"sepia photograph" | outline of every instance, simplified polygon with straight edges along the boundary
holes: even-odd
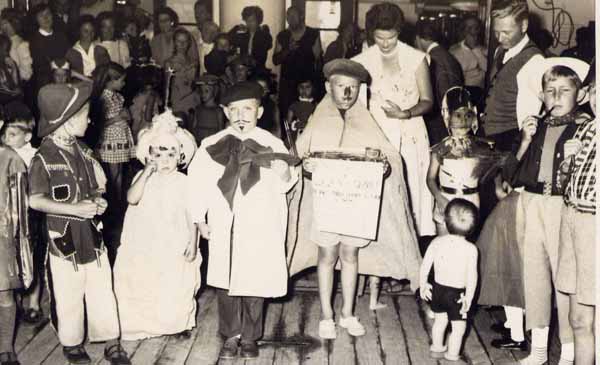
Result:
[[[600,365],[600,325],[595,310],[600,297],[600,241],[597,236],[596,76],[596,0],[0,0],[0,365],[512,365]]]

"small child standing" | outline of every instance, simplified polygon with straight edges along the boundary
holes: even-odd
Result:
[[[127,195],[129,206],[125,217],[121,242],[114,270],[115,291],[119,305],[119,313],[122,335],[124,340],[135,340],[164,335],[179,335],[189,339],[189,331],[196,325],[196,293],[200,286],[200,267],[201,258],[198,254],[197,228],[192,222],[190,215],[190,201],[185,193],[188,183],[187,176],[176,170],[179,164],[187,165],[195,152],[196,146],[191,135],[177,125],[176,117],[169,110],[154,118],[152,127],[141,131],[136,156],[146,166],[134,178]]]
[[[263,88],[263,95],[261,100],[261,104],[263,108],[263,112],[258,121],[257,126],[270,132],[279,139],[282,139],[280,117],[280,112],[276,100],[273,99],[272,95],[272,79],[271,75],[264,72],[260,72],[252,76],[252,81],[256,82]]]
[[[199,90],[201,103],[194,108],[193,112],[193,116],[188,122],[187,129],[195,138],[197,144],[199,145],[203,139],[220,131],[225,128],[225,117],[221,108],[216,101],[218,91],[219,77],[207,74],[200,77],[196,83]]]
[[[134,145],[132,133],[130,127],[130,115],[124,104],[124,97],[118,92],[124,87],[125,69],[117,63],[112,62],[99,66],[93,72],[94,81],[92,101],[95,105],[96,116],[101,122],[102,128],[96,148],[96,152],[104,166],[108,180],[108,197],[110,209],[108,214],[110,218],[118,220],[122,213],[123,205],[122,187],[125,164],[130,161],[134,153]],[[116,247],[111,246],[110,258],[113,263]]]
[[[431,148],[431,156],[427,179],[427,185],[435,199],[434,218],[438,235],[448,234],[444,224],[444,210],[450,200],[459,197],[469,201],[479,208],[478,180],[481,177],[475,170],[480,158],[483,158],[486,152],[490,154],[491,149],[488,143],[474,135],[477,128],[477,110],[471,100],[470,94],[465,88],[457,86],[450,89],[445,93],[442,103],[442,115],[450,136],[446,138]]]
[[[313,94],[313,87],[312,80],[306,79],[299,82],[297,89],[299,97],[299,100],[295,101],[289,108],[287,116],[287,122],[288,122],[292,133],[292,137],[294,141],[296,140],[298,135],[302,133],[309,119],[316,107],[316,105]]]
[[[193,91],[192,87],[198,72],[198,64],[189,55],[189,49],[194,41],[190,33],[182,27],[174,31],[173,36],[174,51],[173,56],[166,60],[165,65],[165,70],[169,78],[168,71],[173,69],[174,73],[172,80],[169,100],[165,100],[165,104],[171,107],[174,113],[185,113],[187,119],[187,114],[197,103],[197,96]]]
[[[451,361],[460,361],[459,355],[463,337],[466,329],[466,319],[472,303],[478,280],[477,268],[478,252],[476,247],[467,239],[476,228],[478,212],[474,204],[464,199],[456,198],[449,202],[444,211],[445,223],[449,234],[438,237],[432,241],[426,252],[420,271],[420,294],[423,299],[431,301],[431,308],[434,313],[434,322],[432,328],[432,343],[430,350],[432,358],[444,358]],[[452,331],[445,346],[444,338],[448,321],[452,322]],[[434,270],[435,278],[433,285],[428,283],[428,278],[432,265]]]
[[[92,89],[90,85],[83,83],[78,85],[64,84],[50,84],[43,87],[38,94],[38,103],[41,115],[38,130],[38,135],[44,139],[31,164],[29,172],[30,207],[45,214],[45,236],[48,244],[47,273],[52,302],[52,323],[57,332],[65,357],[70,363],[83,364],[92,362],[84,347],[86,317],[89,340],[93,342],[106,342],[104,357],[113,365],[125,365],[130,364],[127,354],[120,344],[119,338],[120,334],[117,306],[113,290],[111,270],[104,243],[99,228],[98,216],[104,213],[108,203],[101,197],[94,171],[94,160],[91,150],[77,139],[84,135],[88,125],[89,99]]]
[[[34,119],[32,113],[26,105],[20,102],[12,102],[5,106],[5,114],[6,122],[2,133],[1,140],[3,145],[10,147],[19,155],[28,168],[37,150],[30,143],[35,125]],[[34,277],[33,281],[28,289],[24,294],[23,306],[27,308],[24,311],[22,319],[26,324],[37,324],[43,320],[43,316],[40,305],[41,287],[40,282],[43,275],[44,257],[44,245],[39,243],[39,216],[30,211],[30,233],[32,233],[32,242],[35,249],[34,257],[35,263]]]
[[[21,219],[26,218],[27,214],[20,209],[21,204],[10,198],[21,194],[26,195],[26,184],[18,183],[27,179],[27,168],[13,149],[0,145],[0,220],[9,224],[3,223],[2,235],[0,233],[0,364],[19,364],[13,343],[16,324],[16,315],[17,309],[14,291],[24,287],[22,267],[16,258],[20,255],[19,244],[26,234],[21,230],[12,229],[13,225],[18,227],[22,224]],[[5,122],[0,119],[0,129]]]

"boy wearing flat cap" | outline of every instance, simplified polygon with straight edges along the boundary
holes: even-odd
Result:
[[[40,110],[38,134],[43,140],[31,164],[29,177],[30,207],[45,214],[48,245],[48,255],[47,262],[49,291],[52,299],[52,323],[57,332],[66,359],[73,364],[87,364],[91,361],[83,346],[84,338],[84,313],[87,313],[89,340],[93,342],[106,342],[104,357],[112,364],[130,364],[127,354],[118,342],[120,334],[116,302],[112,284],[112,274],[99,226],[98,216],[106,210],[107,202],[101,197],[95,172],[98,163],[92,156],[92,151],[77,139],[84,135],[88,125],[89,101],[92,85],[85,83],[77,85],[63,84],[51,84],[43,87],[38,94],[38,103]]]
[[[290,275],[295,274],[311,266],[317,266],[322,319],[319,324],[319,337],[333,340],[337,335],[332,303],[333,275],[338,258],[341,262],[341,275],[343,303],[338,323],[352,336],[361,336],[365,334],[365,328],[353,314],[356,283],[358,273],[380,277],[391,277],[397,279],[409,279],[414,289],[418,287],[418,273],[421,260],[409,207],[401,158],[364,105],[357,101],[360,84],[369,80],[369,72],[359,63],[345,59],[338,59],[326,63],[324,73],[327,78],[326,88],[328,93],[316,108],[309,120],[304,131],[297,140],[297,148],[300,156],[308,156],[304,161],[304,168],[310,172],[314,170],[318,161],[310,158],[310,153],[316,151],[327,151],[341,149],[356,150],[377,149],[388,159],[390,174],[384,179],[380,217],[375,240],[322,231],[318,230],[318,223],[312,207],[313,192],[312,183],[307,177],[297,187],[290,205],[288,240],[288,252],[293,253],[290,262]]]
[[[193,198],[197,210],[194,214],[194,222],[198,223],[202,235],[209,240],[207,283],[217,288],[219,308],[219,332],[226,339],[220,353],[220,358],[229,359],[236,357],[241,342],[240,356],[247,359],[259,357],[256,341],[262,336],[264,298],[284,296],[287,292],[288,279],[285,252],[285,237],[287,225],[287,209],[286,194],[297,181],[298,177],[288,164],[295,164],[282,141],[263,129],[256,127],[257,121],[263,111],[260,101],[263,92],[261,86],[254,82],[240,82],[229,88],[222,97],[222,107],[229,121],[227,128],[203,140],[188,169],[191,184],[196,187]]]

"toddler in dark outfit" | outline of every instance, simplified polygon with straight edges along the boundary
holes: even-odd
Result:
[[[478,279],[477,268],[478,252],[476,247],[465,238],[471,235],[476,227],[478,212],[474,204],[462,198],[456,198],[448,203],[444,212],[445,223],[449,234],[438,237],[432,241],[426,252],[420,271],[420,292],[423,299],[431,301],[431,308],[434,313],[434,322],[432,328],[432,344],[430,348],[431,356],[435,358],[444,358],[451,361],[460,361],[459,353],[466,328],[466,318],[472,302]],[[452,325],[452,331],[448,339],[448,343],[444,346],[444,336],[449,319]],[[434,267],[435,280],[432,286],[428,281],[428,276],[432,266]]]

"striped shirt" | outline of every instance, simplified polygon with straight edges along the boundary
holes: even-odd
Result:
[[[575,155],[573,170],[565,191],[565,202],[582,212],[595,214],[596,210],[596,165],[595,161],[596,155],[596,121],[595,119],[580,126],[573,137],[582,141],[582,147],[579,152]]]

